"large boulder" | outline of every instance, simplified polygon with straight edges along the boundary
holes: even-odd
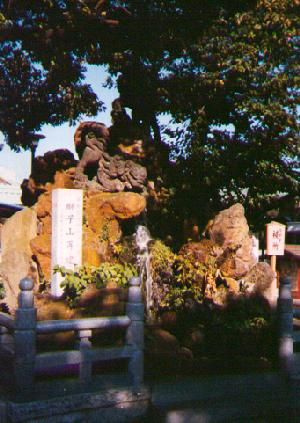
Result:
[[[252,267],[256,264],[256,260],[252,252],[252,242],[247,221],[244,214],[244,207],[240,204],[236,204],[219,213],[214,219],[209,229],[209,236],[212,241],[216,243],[222,248],[224,252],[227,250],[227,257],[220,266],[221,270],[226,276],[238,279],[247,274]]]
[[[32,259],[32,252],[30,246],[30,241],[36,237],[37,229],[37,218],[36,211],[26,207],[25,209],[16,213],[9,219],[4,224],[1,231],[1,253],[0,276],[5,289],[6,296],[4,300],[7,304],[11,312],[15,311],[17,304],[17,299],[19,291],[19,283],[22,278],[29,276],[36,281],[36,266]]]
[[[211,257],[218,257],[222,253],[222,249],[219,245],[212,241],[207,239],[203,239],[198,242],[189,242],[183,245],[179,251],[179,255],[187,257],[193,262],[199,262],[207,264]]]
[[[181,266],[186,266],[186,277],[192,278],[194,284],[202,286],[205,297],[212,300],[216,303],[223,304],[226,300],[229,293],[234,296],[242,293],[242,284],[248,292],[258,292],[262,294],[267,298],[270,297],[268,293],[274,279],[274,274],[268,264],[264,263],[257,263],[257,259],[253,253],[253,245],[243,207],[240,203],[235,205],[219,213],[214,219],[210,221],[206,227],[207,236],[211,239],[203,239],[197,242],[189,242],[183,245],[179,252],[179,257],[182,263]]]
[[[97,216],[101,215],[101,216],[105,215],[107,219],[111,217],[116,217],[120,219],[128,219],[140,215],[144,210],[146,206],[146,202],[145,197],[133,192],[110,193],[96,192],[87,192],[86,197],[86,216],[90,225],[97,226]]]
[[[122,233],[119,221],[133,218],[141,214],[146,206],[146,198],[139,194],[130,192],[110,193],[88,191],[84,193],[83,228],[83,252],[82,250],[83,263],[96,266],[110,258],[111,246],[120,239]],[[48,191],[40,196],[35,207],[37,212],[39,233],[31,242],[32,253],[37,257],[37,260],[40,265],[40,273],[44,279],[49,281],[51,276],[51,235],[52,231],[51,227],[52,211],[52,191]]]
[[[276,275],[269,264],[265,262],[258,262],[247,274],[243,279],[243,281],[248,290],[256,292],[267,296]]]
[[[143,212],[146,207],[146,198],[139,194],[131,192],[109,193],[87,191],[85,195],[84,219],[85,223],[83,229],[83,262],[91,264],[98,265],[103,261],[109,260],[110,256],[110,246],[120,240],[122,233],[120,225],[120,221],[130,219],[138,216]]]

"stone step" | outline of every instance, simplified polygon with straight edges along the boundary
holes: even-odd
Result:
[[[275,423],[288,422],[286,418],[291,409],[291,398],[284,380],[275,374],[257,374],[255,375],[242,375],[209,377],[196,381],[186,381],[170,384],[162,384],[152,387],[152,405],[154,409],[154,416],[149,421],[157,423],[258,423]]]
[[[291,407],[286,405],[279,406],[277,401],[273,403],[261,403],[258,405],[252,398],[248,403],[228,402],[226,404],[218,403],[209,405],[197,406],[194,408],[170,410],[164,415],[159,416],[159,419],[155,422],[168,423],[273,423],[292,422]]]
[[[178,403],[182,404],[191,402],[204,401],[221,401],[233,398],[249,398],[249,396],[255,397],[268,396],[272,390],[272,396],[286,396],[287,388],[283,379],[277,373],[265,373],[261,374],[237,375],[226,375],[208,376],[200,378],[185,378],[184,380],[172,381],[152,385],[152,401],[155,408],[168,408],[173,407]]]

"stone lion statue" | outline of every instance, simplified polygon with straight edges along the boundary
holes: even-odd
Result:
[[[93,122],[84,122],[79,125],[74,134],[74,141],[76,150],[79,156],[79,161],[76,168],[75,177],[75,186],[82,189],[87,188],[110,192],[118,192],[126,190],[141,192],[144,191],[147,179],[147,172],[146,168],[142,163],[145,153],[144,146],[145,142],[142,136],[132,123],[131,119],[121,105],[118,99],[113,102],[111,113],[113,124],[109,129],[103,123]]]

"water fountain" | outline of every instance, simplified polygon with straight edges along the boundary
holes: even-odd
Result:
[[[152,297],[152,287],[153,281],[151,273],[151,255],[149,251],[148,244],[152,239],[150,235],[149,231],[145,225],[139,225],[136,230],[135,238],[136,244],[138,251],[137,259],[144,291],[145,292],[146,306],[146,310],[148,319],[151,319],[152,315],[153,298]]]

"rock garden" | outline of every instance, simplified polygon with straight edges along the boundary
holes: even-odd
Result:
[[[50,152],[35,159],[32,174],[22,185],[22,201],[26,207],[7,221],[2,230],[2,261],[0,265],[1,285],[1,310],[13,315],[17,306],[18,285],[21,278],[29,275],[34,281],[34,295],[39,320],[72,319],[82,317],[110,316],[124,312],[124,301],[129,281],[133,276],[141,275],[145,308],[145,377],[160,377],[177,374],[240,372],[247,370],[267,370],[277,365],[276,326],[270,294],[274,273],[268,263],[258,260],[253,251],[252,238],[243,206],[238,203],[216,213],[203,228],[192,220],[172,229],[168,228],[168,218],[164,209],[171,194],[171,188],[163,182],[165,153],[163,148],[158,160],[153,159],[151,142],[133,126],[124,109],[113,114],[113,125],[109,128],[97,122],[84,122],[76,129],[74,141],[80,160],[75,160],[73,154],[63,149]],[[51,269],[52,201],[52,191],[58,188],[83,190],[82,247],[82,264],[72,269],[57,264]],[[67,349],[71,335],[55,334],[46,343],[41,335],[38,340],[38,349]],[[52,298],[50,287],[53,272],[61,275],[64,292],[62,298]],[[117,345],[122,334],[116,331],[104,337],[99,330],[98,341],[101,345],[110,344]]]

